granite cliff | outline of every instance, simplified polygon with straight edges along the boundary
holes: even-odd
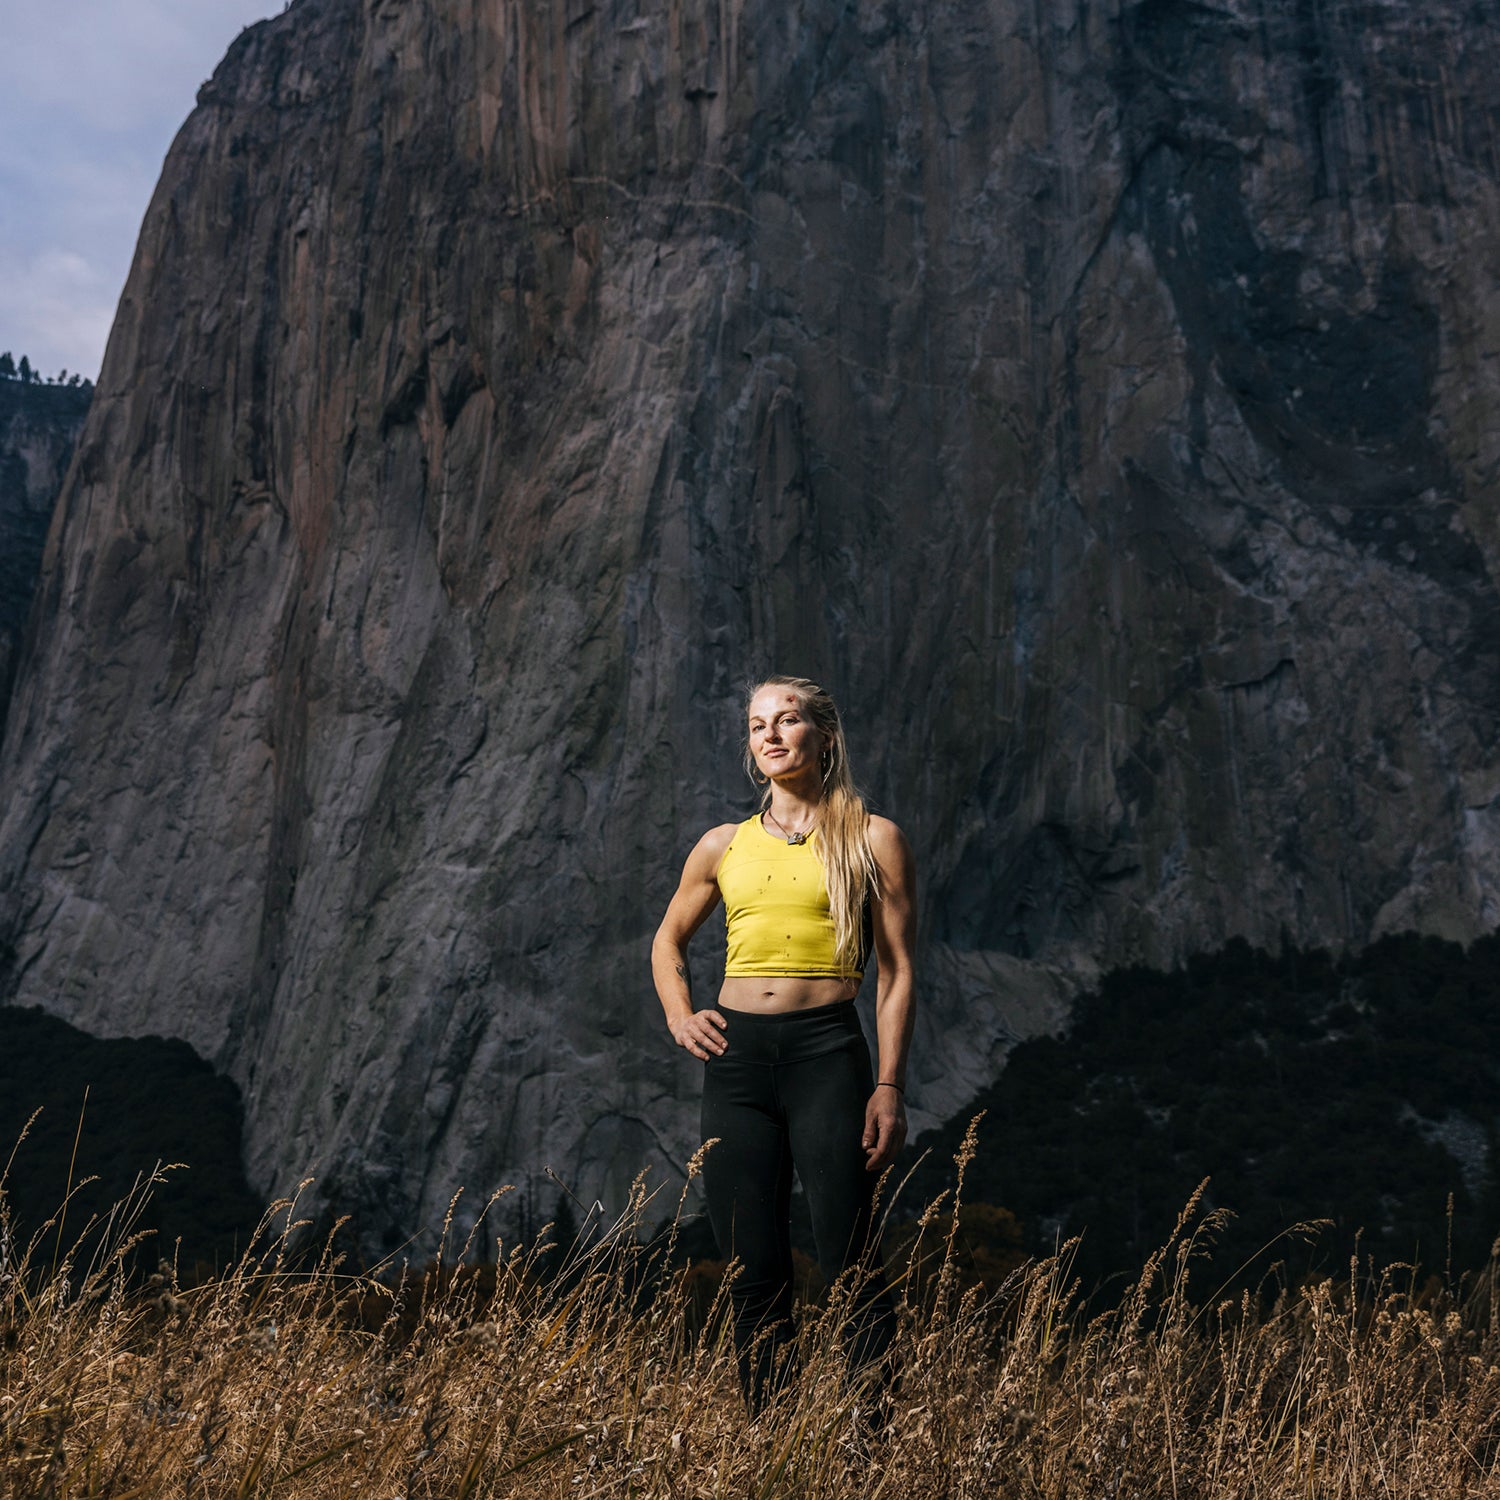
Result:
[[[101,1033],[180,1036],[242,1084],[251,1180],[271,1190],[313,1169],[371,1246],[439,1219],[453,1186],[536,1185],[541,1167],[610,1202],[643,1164],[670,1175],[695,1145],[693,1066],[671,1053],[645,975],[647,939],[692,837],[748,802],[737,768],[740,687],[768,666],[820,675],[840,692],[875,800],[907,827],[923,866],[923,1012],[913,1082],[920,1123],[951,1115],[993,1076],[1013,1039],[1059,1023],[1071,979],[1126,960],[1162,963],[1229,938],[1341,945],[1409,926],[1463,939],[1495,926],[1500,879],[1497,636],[1500,30],[1482,6],[1271,1],[997,4],[624,0],[303,0],[237,40],[174,144],[146,220],[79,452],[48,540],[39,610],[0,759],[0,913],[5,995]]]

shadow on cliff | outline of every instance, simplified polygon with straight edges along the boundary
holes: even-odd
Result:
[[[10,1159],[4,1197],[19,1238],[25,1241],[58,1212],[67,1197],[64,1243],[71,1244],[92,1218],[104,1219],[156,1165],[182,1164],[155,1186],[144,1206],[138,1228],[151,1232],[135,1254],[138,1268],[154,1269],[158,1259],[180,1255],[179,1275],[192,1281],[226,1266],[247,1246],[265,1207],[247,1185],[240,1152],[242,1113],[238,1090],[182,1042],[155,1037],[107,1039],[91,1036],[37,1009],[0,1007],[0,1148]]]
[[[1122,1285],[1168,1234],[1184,1201],[1208,1177],[1204,1209],[1228,1209],[1214,1258],[1229,1286],[1256,1285],[1275,1261],[1291,1283],[1341,1272],[1352,1255],[1415,1266],[1414,1276],[1457,1274],[1486,1264],[1500,1221],[1496,1160],[1500,1066],[1500,937],[1482,938],[1469,948],[1408,933],[1343,958],[1289,947],[1274,956],[1237,941],[1168,973],[1138,967],[1115,971],[1079,1001],[1067,1036],[1029,1040],[1015,1049],[999,1079],[958,1119],[920,1138],[929,1155],[913,1178],[919,1199],[943,1190],[967,1119],[986,1110],[967,1184],[971,1201],[1002,1205],[1020,1220],[1025,1249],[1043,1255],[1074,1234],[1083,1236],[1074,1265],[1086,1286]],[[1331,1221],[1312,1238],[1287,1237],[1288,1226],[1311,1220]]]

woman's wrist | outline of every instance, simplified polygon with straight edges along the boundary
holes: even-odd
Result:
[[[904,1100],[905,1090],[903,1086],[892,1081],[885,1080],[881,1080],[874,1086],[879,1087],[886,1087],[895,1090]]]

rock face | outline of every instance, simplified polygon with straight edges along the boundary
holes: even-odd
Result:
[[[1232,936],[1338,945],[1408,925],[1462,938],[1494,926],[1500,882],[1497,464],[1500,32],[1473,4],[1311,6],[1298,0],[1058,5],[635,0],[303,0],[237,41],[173,147],[144,229],[72,478],[48,542],[42,621],[12,704],[1,767],[6,994],[99,1032],[182,1036],[244,1086],[251,1179],[281,1189],[312,1169],[371,1246],[439,1220],[453,1187],[515,1183],[550,1210],[544,1165],[607,1206],[642,1165],[672,1174],[696,1143],[694,1066],[670,1050],[646,976],[646,946],[686,848],[704,826],[750,809],[737,767],[741,688],[765,669],[807,671],[836,688],[875,801],[905,825],[921,859],[923,1003],[914,1074],[921,1124],[957,1110],[994,1074],[1013,1038],[1059,1023],[1070,978],[1135,958],[1160,963]]]
[[[0,725],[4,718],[27,618],[35,588],[49,522],[92,392],[92,386],[52,385],[0,378]]]

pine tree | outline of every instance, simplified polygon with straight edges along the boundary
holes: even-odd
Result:
[[[12,379],[16,377],[17,372],[15,362],[11,352],[7,350],[0,354],[0,378]]]

